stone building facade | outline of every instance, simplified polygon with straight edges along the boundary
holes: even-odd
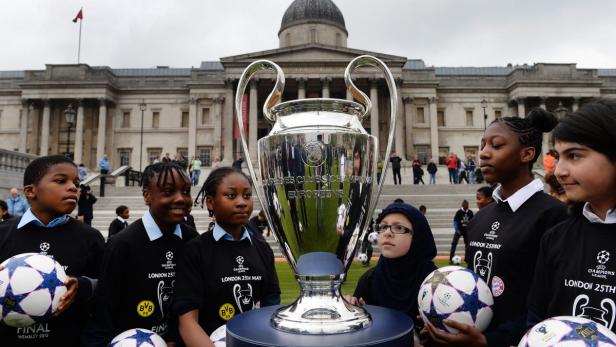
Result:
[[[42,155],[69,152],[77,162],[94,169],[103,154],[109,154],[113,167],[129,165],[136,169],[143,168],[157,155],[179,152],[188,157],[199,156],[208,166],[216,156],[229,164],[240,152],[234,133],[234,93],[243,68],[256,59],[268,59],[280,64],[286,75],[285,100],[320,97],[353,98],[346,91],[343,78],[344,70],[349,61],[360,54],[372,54],[386,62],[395,77],[399,93],[395,149],[400,156],[410,160],[416,155],[424,161],[431,157],[443,159],[450,151],[462,155],[477,155],[483,127],[497,117],[512,115],[524,116],[531,108],[542,107],[552,111],[562,109],[574,110],[592,97],[616,97],[616,69],[578,69],[575,63],[492,67],[429,67],[421,60],[347,47],[348,34],[343,15],[331,0],[295,0],[284,14],[279,33],[279,48],[221,58],[217,61],[202,62],[199,68],[172,68],[168,67],[121,69],[83,64],[60,65],[48,64],[44,70],[0,71],[0,148]],[[366,130],[385,141],[389,130],[389,93],[386,83],[377,71],[363,69],[356,72],[356,83],[372,100],[374,106],[371,116],[364,121]],[[249,149],[254,153],[257,139],[267,134],[271,126],[262,114],[263,102],[273,86],[273,74],[261,73],[248,89],[247,101]],[[63,115],[69,104],[76,110],[76,122],[70,128]]]

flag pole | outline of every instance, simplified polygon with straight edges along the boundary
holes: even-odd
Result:
[[[79,32],[78,47],[78,51],[77,64],[81,63],[80,62],[80,57],[81,39],[82,23],[82,19],[80,19],[79,22]]]

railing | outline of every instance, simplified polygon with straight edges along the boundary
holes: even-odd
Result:
[[[124,173],[125,179],[125,186],[130,186],[128,185],[134,186],[135,184],[140,187],[141,183],[142,175],[144,173],[130,169]]]
[[[25,171],[25,169],[31,161],[37,158],[37,155],[28,154],[4,149],[0,149],[0,170],[10,171],[21,172]]]

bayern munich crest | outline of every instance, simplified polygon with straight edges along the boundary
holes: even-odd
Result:
[[[312,141],[304,144],[304,151],[302,152],[302,156],[303,162],[307,165],[312,167],[316,167],[321,166],[324,162],[326,158],[326,153],[323,144],[319,141]]]

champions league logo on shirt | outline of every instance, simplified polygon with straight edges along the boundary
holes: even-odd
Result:
[[[165,263],[161,264],[161,267],[167,270],[172,270],[175,268],[175,264],[173,260],[174,258],[174,253],[171,251],[167,251],[165,254]]]
[[[490,240],[494,240],[499,237],[498,236],[496,233],[496,232],[500,227],[500,222],[496,221],[491,224],[490,230],[488,233],[484,233],[484,237]]]
[[[596,260],[598,264],[593,268],[588,268],[588,273],[592,276],[598,278],[606,279],[610,276],[614,276],[615,272],[607,269],[607,264],[610,259],[610,253],[606,250],[602,250],[597,253]]]
[[[237,256],[235,259],[238,265],[237,267],[233,268],[233,271],[237,273],[243,273],[249,271],[249,268],[243,265],[244,261],[244,257],[242,256]]]
[[[46,242],[42,242],[39,247],[41,251],[40,254],[45,255],[47,255],[47,253],[50,248],[50,244]]]

